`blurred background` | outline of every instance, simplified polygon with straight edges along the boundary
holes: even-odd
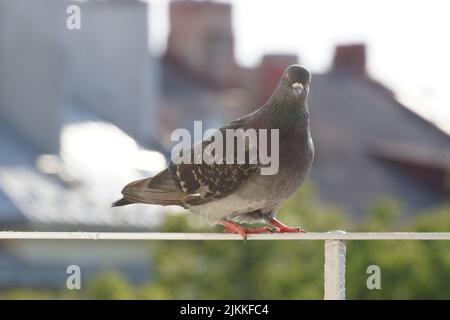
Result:
[[[353,0],[339,1],[225,1],[112,0],[106,1],[0,0],[0,230],[57,231],[221,231],[205,225],[200,218],[176,208],[138,205],[112,209],[109,204],[118,198],[123,185],[133,179],[152,175],[165,166],[172,146],[169,134],[178,127],[192,129],[194,120],[203,120],[203,128],[214,128],[255,110],[268,98],[286,66],[301,62],[314,73],[309,101],[316,155],[311,175],[303,188],[289,200],[279,213],[280,220],[314,231],[344,230],[371,231],[450,231],[450,99],[447,91],[450,68],[449,22],[444,1],[379,1],[370,3]],[[318,242],[174,242],[42,241],[0,241],[0,298],[164,299],[231,298],[276,299],[320,299],[323,295],[323,244]],[[347,261],[347,297],[357,299],[450,298],[450,248],[446,242],[361,241],[349,243]],[[66,289],[66,267],[78,264],[82,273],[82,290]],[[366,268],[373,263],[381,267],[382,290],[368,290]],[[66,26],[70,4],[81,8],[81,30],[70,30]]]

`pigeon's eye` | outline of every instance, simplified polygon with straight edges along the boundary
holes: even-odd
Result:
[[[289,80],[287,75],[286,74],[283,76],[283,80],[288,81]]]

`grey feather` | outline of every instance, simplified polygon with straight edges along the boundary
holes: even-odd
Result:
[[[279,172],[274,175],[260,175],[262,164],[227,164],[223,163],[177,164],[170,162],[168,168],[154,177],[132,182],[122,190],[123,200],[116,201],[116,205],[125,205],[129,202],[148,203],[164,205],[180,205],[202,215],[208,222],[215,223],[222,219],[230,219],[238,221],[254,222],[275,216],[275,212],[284,200],[297,190],[304,180],[311,167],[314,151],[309,125],[309,112],[306,103],[310,81],[310,72],[303,67],[295,65],[286,69],[275,91],[266,103],[256,111],[219,129],[223,134],[226,129],[279,129]],[[191,153],[196,148],[207,146],[212,140],[205,140],[191,147]]]

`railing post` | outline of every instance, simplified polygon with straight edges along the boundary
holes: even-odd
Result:
[[[345,300],[345,274],[346,252],[345,242],[342,240],[325,240],[325,254],[324,277],[324,300]]]

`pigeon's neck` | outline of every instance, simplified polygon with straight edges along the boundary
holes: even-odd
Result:
[[[281,132],[285,131],[289,132],[296,131],[305,131],[305,132],[309,130],[309,113],[308,108],[306,104],[300,105],[283,101],[272,101],[267,104],[271,106],[267,110],[267,116],[273,128],[279,128]]]
[[[269,125],[274,128],[279,128],[281,134],[286,131],[286,134],[291,134],[293,130],[297,132],[300,131],[309,131],[309,113],[306,101],[308,94],[306,90],[303,95],[299,97],[295,96],[292,91],[292,88],[285,85],[281,80],[276,89],[266,103],[263,108],[265,112],[265,118],[269,121]]]

